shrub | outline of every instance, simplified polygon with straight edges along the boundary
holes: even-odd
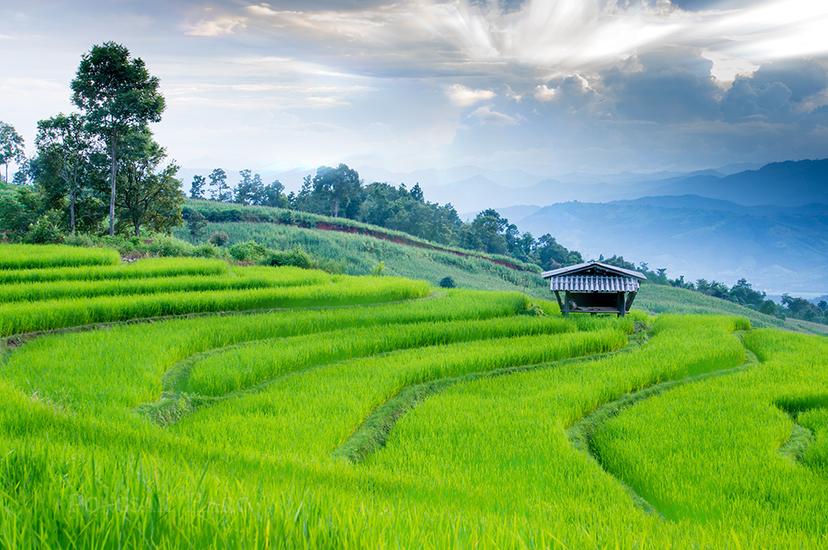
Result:
[[[229,237],[227,233],[222,231],[218,231],[220,232],[215,232],[211,235],[209,239],[209,243],[215,246],[225,246],[229,241]]]
[[[65,236],[62,229],[61,217],[61,213],[53,210],[51,210],[38,218],[29,228],[24,238],[25,242],[36,244],[42,244],[59,243],[63,242]]]
[[[195,252],[195,247],[185,241],[173,237],[160,235],[144,241],[143,246],[139,246],[139,250],[144,251],[155,256],[193,256]]]
[[[456,284],[454,280],[451,276],[446,276],[448,277],[445,277],[439,281],[439,286],[443,288],[455,288]]]
[[[193,255],[199,257],[209,258],[222,257],[221,250],[212,244],[206,243],[195,247]]]
[[[372,275],[377,276],[379,276],[383,274],[385,267],[385,266],[384,262],[380,261],[375,266],[372,270]]]
[[[236,260],[242,262],[253,262],[257,263],[263,261],[267,254],[267,249],[261,245],[253,241],[248,241],[236,244],[230,247],[229,250],[230,255]]]
[[[268,256],[264,263],[273,266],[293,266],[308,269],[314,267],[314,263],[311,257],[305,251],[297,247],[289,251],[272,251]]]

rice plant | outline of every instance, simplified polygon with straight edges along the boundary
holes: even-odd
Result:
[[[41,267],[0,270],[0,335],[55,331],[8,340],[0,358],[0,547],[376,548],[673,547],[824,547],[828,541],[828,414],[828,346],[824,340],[753,327],[744,318],[698,315],[561,318],[555,304],[518,293],[436,289],[423,282],[391,277],[352,277],[288,268],[232,267],[214,260],[142,260],[130,265],[60,264],[58,252]],[[102,322],[94,331],[73,328]]]
[[[0,244],[0,270],[71,266],[90,265],[113,265],[120,262],[120,257],[117,251],[111,249],[74,247],[62,245],[35,245],[13,244]]]

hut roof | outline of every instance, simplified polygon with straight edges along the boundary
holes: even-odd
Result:
[[[646,280],[646,276],[639,272],[595,261],[592,261],[543,272],[542,277],[546,279],[555,278],[567,275],[599,276],[618,277],[628,277],[641,280]]]
[[[564,275],[560,276],[551,277],[550,284],[550,289],[554,291],[585,292],[607,293],[624,292],[637,292],[640,286],[638,279],[626,276],[579,275]]]

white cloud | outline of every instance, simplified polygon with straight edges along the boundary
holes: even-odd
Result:
[[[557,88],[551,88],[544,84],[541,84],[536,87],[533,95],[535,99],[541,102],[549,102],[554,100],[557,98],[558,92]]]
[[[510,85],[506,84],[505,89],[506,87],[506,96],[517,103],[521,102],[524,96],[523,94],[520,94],[514,91]]]
[[[828,54],[828,41],[823,30],[828,27],[828,2],[816,0],[758,0],[743,8],[726,3],[727,9],[684,11],[667,0],[626,2],[614,0],[527,0],[517,9],[501,9],[498,2],[423,0],[369,6],[363,9],[283,9],[261,2],[238,9],[236,15],[261,32],[320,46],[321,55],[348,56],[357,63],[384,65],[391,60],[396,70],[415,67],[427,71],[449,70],[457,73],[500,73],[511,68],[528,67],[546,72],[573,73],[600,69],[637,54],[667,46],[681,46],[717,52],[743,64],[798,56]],[[226,17],[206,20],[198,30],[207,35],[236,30]]]
[[[219,16],[211,19],[205,19],[193,24],[186,26],[186,34],[190,36],[205,37],[214,37],[232,34],[239,30],[243,30],[247,25],[247,20],[245,17],[233,16]]]
[[[478,108],[476,110],[469,114],[469,118],[477,119],[481,124],[506,125],[511,126],[519,123],[519,119],[501,112],[493,110],[491,106],[486,105]]]
[[[461,107],[467,107],[479,102],[493,99],[496,95],[494,91],[485,89],[473,89],[460,84],[453,84],[446,90],[446,94],[453,103]]]

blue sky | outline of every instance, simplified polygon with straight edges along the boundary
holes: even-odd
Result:
[[[550,176],[572,172],[687,170],[733,164],[828,156],[828,3],[820,0],[657,0],[437,1],[391,2],[353,0],[246,2],[151,1],[53,2],[5,0],[0,8],[0,119],[14,124],[31,145],[36,120],[71,109],[68,86],[82,53],[95,43],[111,39],[125,44],[160,77],[168,105],[163,121],[154,128],[160,141],[184,167],[283,170],[341,162],[396,171],[471,165],[491,169],[519,169]]]

